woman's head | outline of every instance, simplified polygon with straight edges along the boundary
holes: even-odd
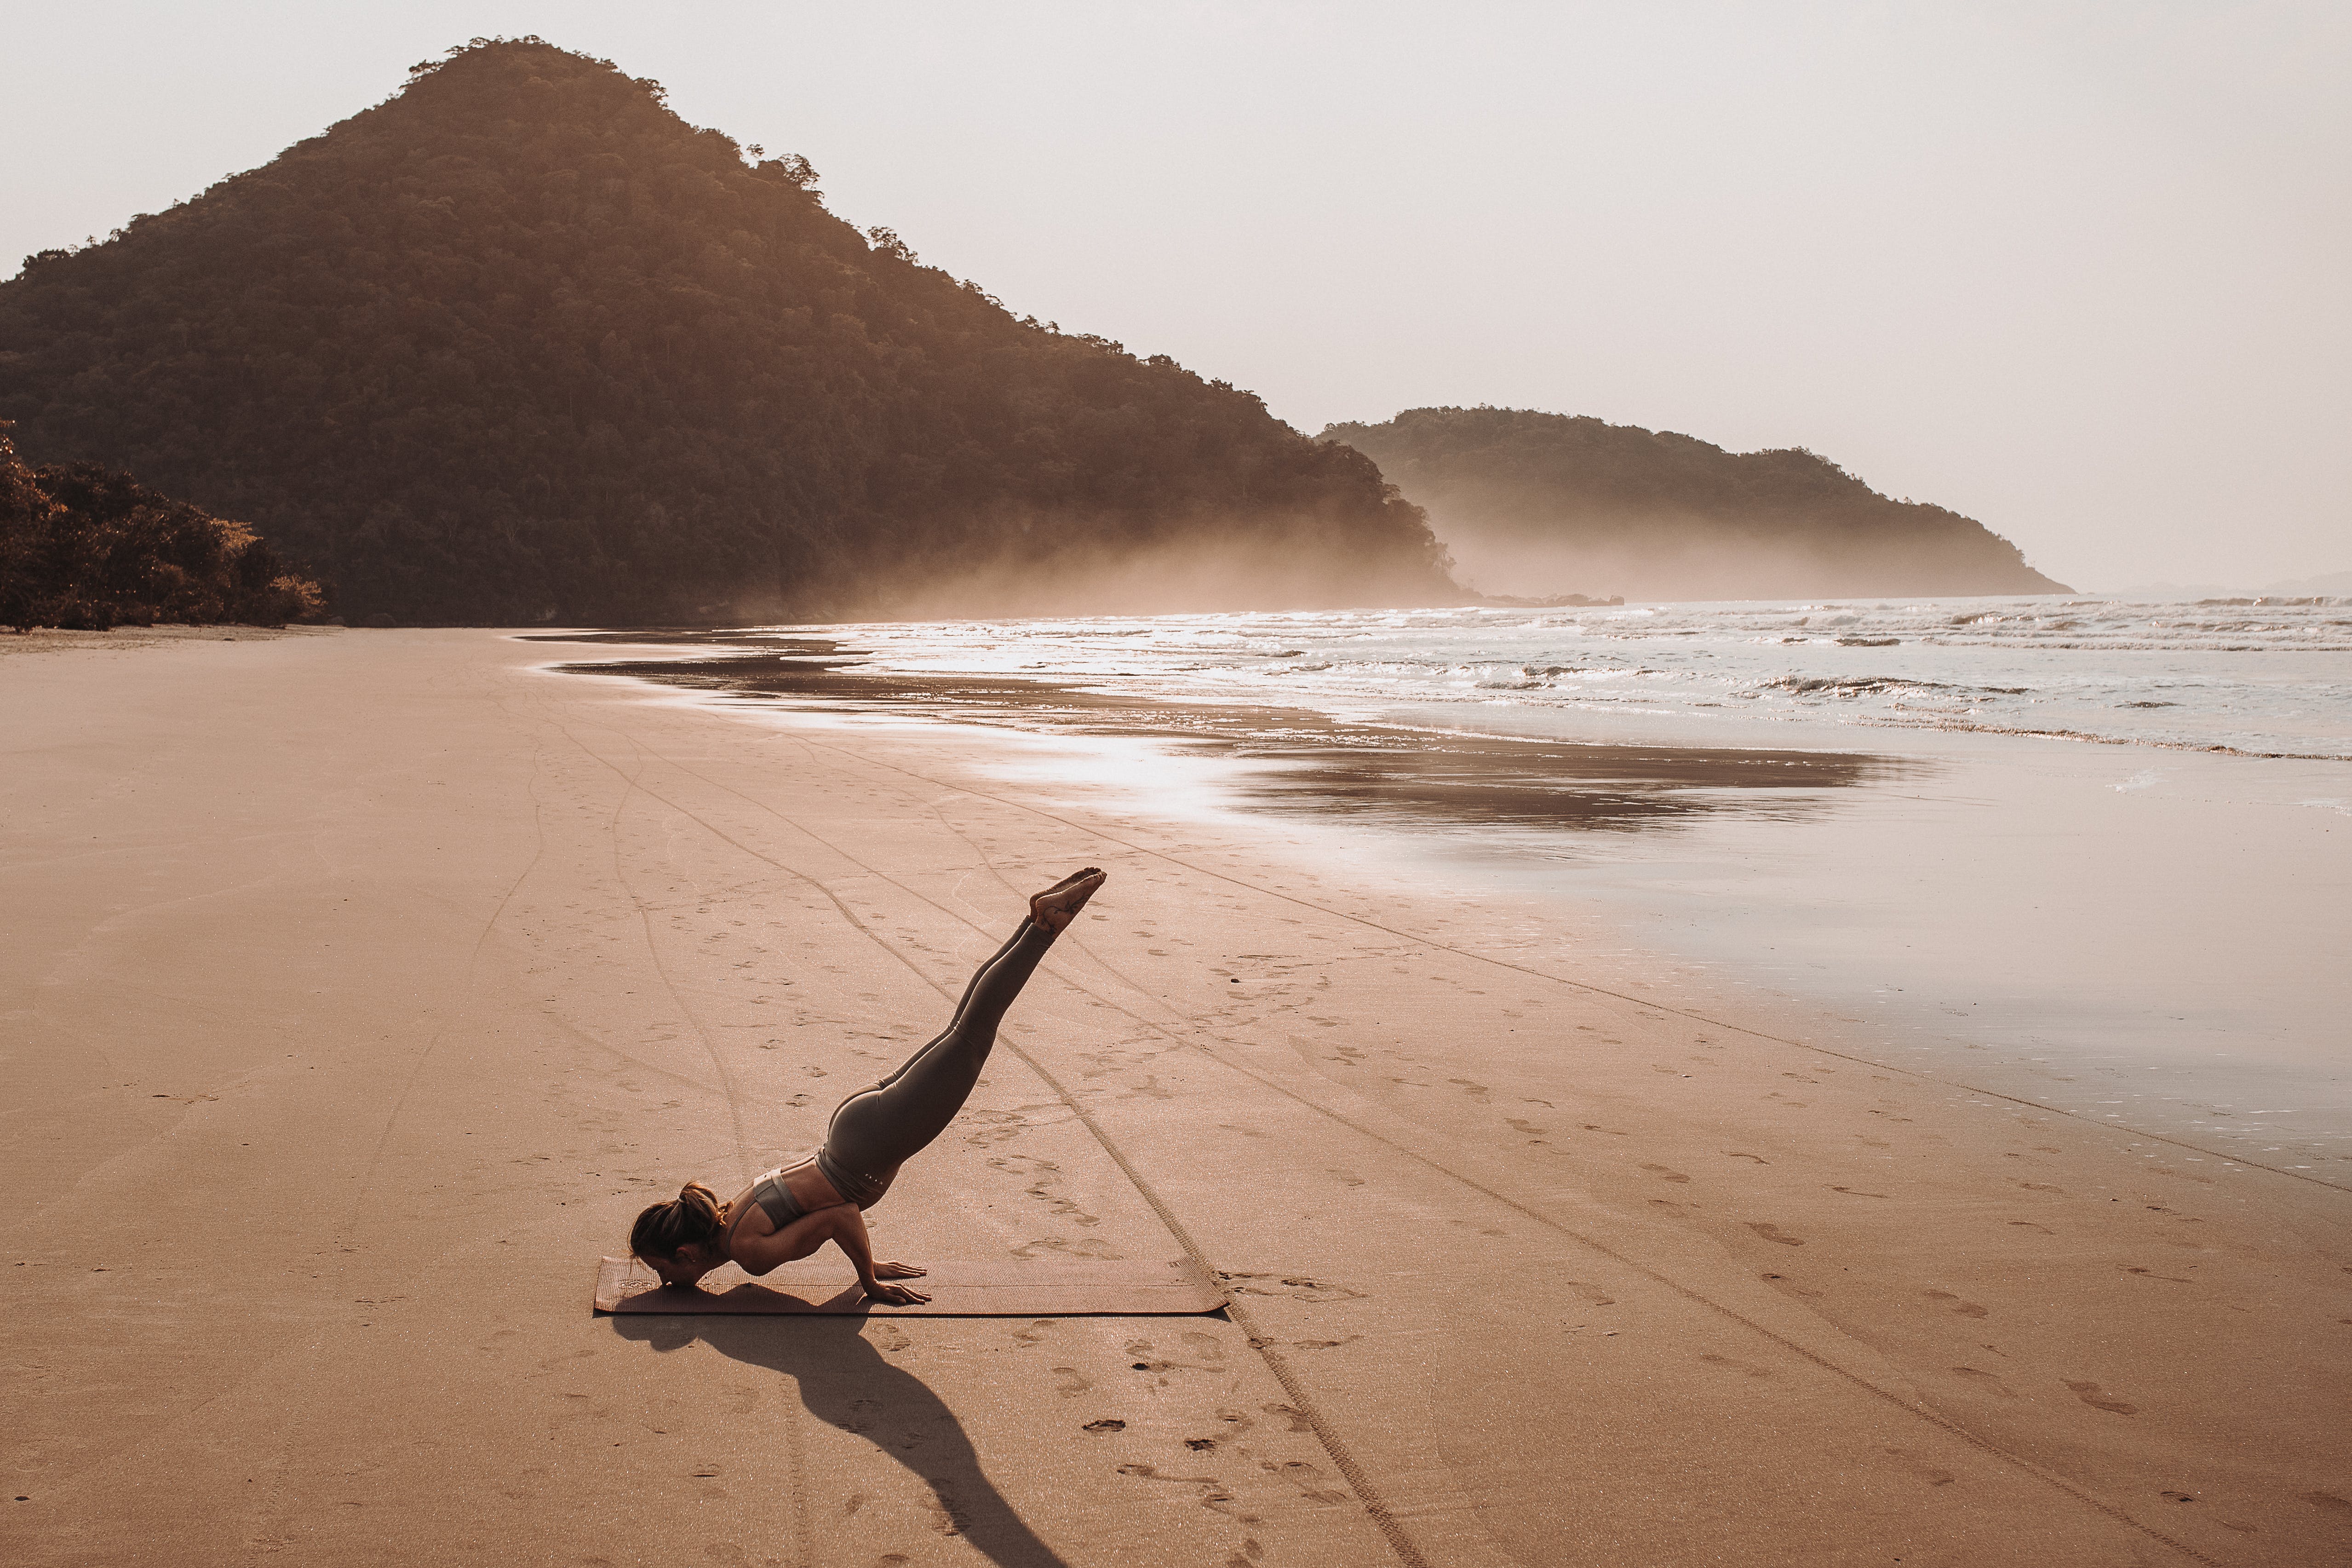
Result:
[[[720,1228],[720,1205],[713,1190],[696,1181],[683,1186],[677,1199],[655,1204],[643,1210],[631,1229],[630,1252],[654,1268],[667,1283],[690,1285],[726,1259],[716,1245]]]

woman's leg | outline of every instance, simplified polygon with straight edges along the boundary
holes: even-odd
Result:
[[[948,1028],[883,1080],[849,1097],[836,1110],[816,1159],[824,1174],[847,1200],[866,1208],[882,1197],[903,1162],[933,1142],[962,1108],[990,1053],[1002,1018],[1055,939],[1055,931],[1026,920],[1010,940],[977,971]]]
[[[948,1026],[934,1039],[917,1050],[902,1066],[879,1081],[877,1088],[887,1088],[931,1051],[943,1044],[963,1020],[976,994],[995,967],[1010,954],[1034,923],[1025,920],[1001,948],[976,969],[966,991],[959,1000]]]

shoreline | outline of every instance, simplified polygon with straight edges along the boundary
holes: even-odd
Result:
[[[2352,1388],[2352,1207],[2338,1194],[2255,1170],[2218,1182],[2116,1134],[1664,1010],[1705,984],[1536,900],[1440,891],[1283,818],[1161,817],[1087,780],[1007,786],[1055,757],[976,727],[787,726],[629,682],[548,678],[546,650],[487,634],[369,632],[0,669],[8,920],[0,966],[21,1047],[5,1056],[12,1268],[0,1355],[37,1372],[9,1435],[25,1563],[379,1560],[394,1520],[407,1562],[710,1553],[1024,1564],[1420,1562],[1484,1568],[1587,1554],[1641,1563],[2312,1563],[2352,1542],[2341,1411]],[[931,1258],[1166,1258],[1180,1224],[1258,1323],[845,1319],[840,1325],[592,1319],[589,1278],[639,1205],[690,1175],[737,1180],[818,1134],[830,1104],[917,1045],[1032,883],[1093,860],[1113,882],[1040,972],[970,1107],[872,1217],[889,1253]],[[141,1194],[136,1240],[112,1228],[125,1190]]]
[[[1345,720],[1310,708],[1193,701],[1090,689],[1083,679],[861,669],[854,644],[805,632],[670,634],[653,658],[556,664],[557,673],[616,677],[680,691],[723,710],[763,706],[808,718],[971,726],[1032,736],[1045,746],[1134,745],[1142,757],[1098,770],[1147,810],[1172,758],[1186,758],[1207,813],[1307,820],[1331,854],[1360,854],[1347,836],[1365,830],[1402,870],[1601,912],[1654,962],[1709,973],[1721,1013],[1773,1012],[1781,1037],[1823,1041],[1857,1058],[1889,1059],[2067,1115],[2122,1121],[2150,1138],[2352,1191],[2352,1052],[2336,1023],[2352,1012],[2352,977],[2330,974],[2332,911],[2352,903],[2352,861],[2322,814],[2248,840],[2238,810],[2210,808],[2252,775],[2280,775],[2264,798],[2291,801],[2306,790],[2291,761],[2157,763],[2189,778],[2105,778],[2099,761],[1975,731],[1894,737],[1878,752],[1725,744],[1669,721],[1643,725],[1644,739],[1580,740],[1462,731],[1459,712],[1396,709],[1392,722]],[[2151,875],[2147,851],[2168,840],[2231,840],[2231,864]],[[2174,883],[2252,889],[2220,917],[2165,899]],[[2123,793],[2143,815],[2161,802],[2188,816],[2157,827],[2119,821],[2106,802]],[[629,632],[534,636],[530,641],[655,648]],[[2042,918],[2018,906],[2063,900],[2066,919]],[[2039,836],[2031,856],[2008,847],[2023,834]],[[2290,1131],[2255,1138],[2262,1116]],[[1940,946],[1966,962],[1922,960]]]

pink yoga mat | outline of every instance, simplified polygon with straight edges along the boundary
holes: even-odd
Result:
[[[744,1280],[724,1289],[667,1288],[635,1258],[604,1258],[599,1264],[593,1307],[602,1313],[682,1314],[961,1316],[1195,1315],[1217,1311],[1226,1304],[1223,1289],[1191,1260],[943,1261],[926,1277],[906,1282],[933,1298],[920,1306],[886,1306],[871,1303],[840,1268],[782,1268],[757,1281]]]

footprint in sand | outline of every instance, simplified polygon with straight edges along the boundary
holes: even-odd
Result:
[[[1328,1173],[1350,1189],[1365,1184],[1366,1179],[1338,1168],[1330,1168]]]
[[[1068,1242],[1057,1237],[1045,1237],[1010,1249],[1011,1256],[1032,1260],[1047,1252],[1081,1258],[1117,1259],[1121,1256],[1112,1244],[1101,1238],[1083,1238],[1076,1242]]]
[[[1761,1165],[1770,1163],[1767,1160],[1752,1153],[1738,1152],[1724,1152],[1726,1157],[1742,1159],[1752,1161]]]
[[[2034,1222],[2023,1220],[2012,1220],[2007,1223],[2012,1226],[2035,1229],[2044,1235],[2053,1236],[2057,1234],[2047,1226]]]
[[[2194,1282],[2184,1278],[2155,1274],[2152,1270],[2144,1267],[2120,1266],[2125,1273],[2141,1277],[2168,1282],[2189,1284]]]
[[[1769,1370],[1716,1353],[1707,1353],[1698,1357],[1703,1363],[1738,1372],[1754,1378],[1769,1378],[1772,1374]]]
[[[1056,1377],[1055,1391],[1060,1397],[1073,1397],[1089,1391],[1093,1386],[1091,1381],[1071,1367],[1058,1366],[1052,1369]]]
[[[1958,1479],[1953,1473],[1935,1465],[1923,1458],[1901,1448],[1890,1447],[1885,1451],[1905,1468],[1937,1487],[1951,1484]]]
[[[1673,1170],[1662,1164],[1645,1162],[1640,1168],[1660,1175],[1662,1179],[1670,1183],[1687,1184],[1691,1179],[1688,1175]]]
[[[1265,1274],[1239,1271],[1220,1271],[1220,1279],[1227,1282],[1234,1293],[1273,1297],[1279,1296],[1310,1303],[1361,1298],[1362,1293],[1342,1286],[1304,1278],[1281,1278],[1278,1284],[1271,1283],[1276,1277]]]
[[[1776,1224],[1765,1222],[1748,1222],[1748,1227],[1766,1240],[1793,1247],[1805,1245],[1802,1239],[1784,1234]]]
[[[1995,1374],[1968,1366],[1953,1367],[1954,1373],[1973,1385],[2006,1398],[2019,1397]]]
[[[2137,1415],[2138,1406],[2105,1395],[2097,1383],[2069,1380],[2064,1385],[2084,1404],[2098,1410],[2127,1416]]]
[[[1260,1461],[1260,1468],[1277,1475],[1296,1487],[1307,1500],[1326,1505],[1348,1501],[1348,1493],[1324,1486],[1325,1475],[1318,1467],[1304,1461],[1295,1460],[1278,1462],[1266,1458]]]
[[[1948,1291],[1931,1289],[1922,1293],[1929,1299],[1939,1301],[1948,1301],[1958,1303],[1951,1309],[1956,1314],[1972,1318],[1983,1318],[1989,1316],[1989,1310],[1983,1306],[1965,1300]]]

